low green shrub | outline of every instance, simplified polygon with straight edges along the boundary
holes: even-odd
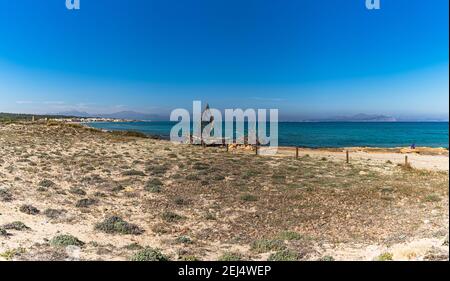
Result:
[[[375,259],[378,261],[392,261],[393,259],[393,254],[391,253],[384,253],[380,255]]]
[[[0,189],[0,201],[7,202],[13,201],[12,200],[13,198],[11,194],[8,190],[4,189]]]
[[[159,249],[155,249],[150,247],[146,247],[146,248],[134,254],[130,259],[132,261],[169,261],[169,258],[162,253]]]
[[[49,218],[54,219],[55,219],[61,216],[64,212],[64,210],[52,209],[47,209],[44,211],[44,215]]]
[[[21,211],[23,213],[31,215],[36,215],[40,213],[40,211],[35,207],[31,205],[27,205],[25,204],[20,206],[19,211]]]
[[[277,251],[277,252],[270,255],[268,259],[268,261],[296,261],[300,259],[299,254],[291,250],[289,250],[285,249],[287,250]]]
[[[109,234],[128,234],[139,235],[141,234],[145,231],[138,226],[134,224],[129,223],[125,221],[121,218],[117,216],[111,216],[107,218],[102,222],[98,223],[95,225],[95,229]]]
[[[255,201],[259,200],[258,199],[256,196],[249,194],[244,194],[240,196],[240,199],[244,201],[250,202]]]
[[[98,201],[96,199],[84,198],[86,199],[82,199],[78,200],[75,206],[79,208],[86,208],[92,206],[90,205],[95,205]]]
[[[147,182],[144,188],[146,191],[154,193],[157,193],[161,192],[163,183],[158,179],[152,179]]]
[[[254,241],[251,245],[251,250],[257,253],[264,253],[272,251],[279,251],[284,250],[286,246],[282,240],[275,240],[261,239],[263,240],[258,240]]]
[[[218,258],[218,261],[241,261],[242,259],[242,255],[238,253],[228,252],[224,253]]]
[[[139,171],[132,169],[133,170],[129,170],[122,172],[123,177],[124,176],[145,176],[145,173],[141,171]]]
[[[328,256],[324,256],[317,260],[320,261],[335,261],[335,260],[332,256],[326,255]]]
[[[55,236],[50,242],[51,245],[59,247],[76,246],[83,246],[85,243],[81,241],[77,238],[71,235],[57,235],[59,236]]]
[[[183,219],[183,217],[173,212],[169,211],[166,211],[162,213],[162,219],[168,222],[173,222],[178,221],[182,219]]]
[[[3,225],[2,229],[15,230],[20,231],[30,229],[29,227],[24,224],[25,223],[18,221],[17,221]]]
[[[281,232],[278,236],[279,239],[284,240],[299,240],[303,238],[304,238],[304,236],[296,232],[290,231],[283,231],[285,232]]]
[[[53,181],[46,179],[42,180],[41,180],[38,185],[41,187],[48,188],[52,187],[56,185]]]
[[[175,242],[182,244],[192,244],[193,242],[190,237],[185,236],[181,236],[177,238],[176,237]]]

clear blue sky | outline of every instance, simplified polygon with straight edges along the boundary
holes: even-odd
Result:
[[[0,111],[42,113],[75,110],[101,113],[128,110],[156,113],[166,113],[177,107],[190,107],[193,99],[202,99],[219,108],[278,108],[284,119],[359,113],[373,113],[409,117],[448,118],[448,57],[449,0],[381,0],[381,11],[365,10],[365,0],[161,0],[81,0],[81,8],[78,12],[65,9],[65,0],[0,0]]]

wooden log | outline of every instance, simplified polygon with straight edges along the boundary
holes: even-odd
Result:
[[[298,160],[299,154],[299,147],[296,147],[296,157]]]
[[[346,162],[348,165],[349,161],[349,152],[350,151],[346,150]]]

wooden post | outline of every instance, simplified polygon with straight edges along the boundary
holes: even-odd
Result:
[[[299,147],[296,147],[296,157],[298,160],[299,154]]]
[[[405,166],[408,166],[408,157],[409,156],[405,155]]]
[[[348,165],[349,161],[349,152],[350,151],[346,150],[346,162]]]
[[[229,145],[228,144],[224,144],[226,145],[226,152],[230,151],[229,150]]]
[[[258,156],[258,150],[259,148],[257,144],[255,147],[256,156],[257,154]]]

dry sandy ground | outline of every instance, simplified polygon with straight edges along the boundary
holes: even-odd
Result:
[[[165,141],[106,133],[70,125],[0,124],[0,260],[125,260],[129,259],[220,260],[448,260],[449,205],[448,190],[448,165],[442,163],[449,155],[410,155],[411,167],[402,166],[405,154],[389,152],[352,152],[350,165],[345,163],[345,153],[329,151],[302,150],[299,158],[255,156],[251,151],[232,150],[227,153],[224,148],[205,148],[187,145],[175,145]],[[98,224],[111,217],[119,217],[124,220],[117,224]]]

